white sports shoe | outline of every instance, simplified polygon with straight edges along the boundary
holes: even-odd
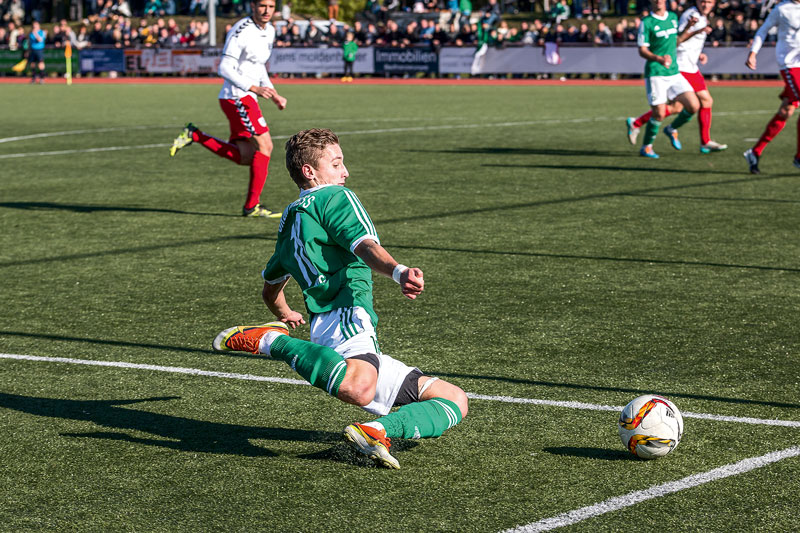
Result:
[[[722,151],[727,149],[729,147],[725,144],[722,144],[712,140],[709,140],[709,142],[700,146],[700,152],[706,154],[712,152]]]
[[[634,127],[633,125],[636,120],[632,117],[626,118],[627,132],[628,139],[631,145],[636,145],[637,138],[641,128]]]

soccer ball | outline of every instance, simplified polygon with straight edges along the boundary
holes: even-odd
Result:
[[[619,433],[622,443],[632,454],[644,459],[653,459],[665,456],[677,447],[683,434],[683,421],[682,416],[675,404],[666,398],[655,395],[644,395],[636,398],[626,405],[621,412],[619,418]]]

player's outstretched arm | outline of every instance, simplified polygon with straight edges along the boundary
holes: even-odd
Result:
[[[298,326],[306,323],[301,313],[292,310],[286,301],[283,289],[288,281],[288,279],[275,284],[265,283],[262,292],[262,297],[269,310],[280,320],[285,323],[293,329]]]
[[[355,248],[354,253],[363,260],[374,271],[392,279],[400,284],[403,295],[410,299],[414,299],[424,290],[424,282],[422,270],[418,268],[410,268],[400,264],[378,243],[370,239],[366,239]]]

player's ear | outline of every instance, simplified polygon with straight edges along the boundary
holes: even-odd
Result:
[[[301,169],[303,176],[307,179],[313,179],[314,177],[314,170],[312,166],[308,164],[304,164]]]

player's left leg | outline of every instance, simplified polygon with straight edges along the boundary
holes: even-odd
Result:
[[[370,422],[351,424],[344,429],[344,437],[352,443],[356,450],[372,459],[379,465],[390,468],[399,468],[399,462],[389,453],[392,438],[414,439],[436,437],[440,436],[448,429],[459,423],[468,412],[468,399],[465,392],[458,387],[440,379],[423,375],[418,369],[414,369],[405,376],[394,404],[398,409]],[[379,388],[383,380],[379,379]]]
[[[420,376],[418,383],[419,391],[418,400],[402,406],[395,411],[366,424],[385,430],[387,438],[418,438],[439,437],[448,429],[460,422],[467,413],[468,409],[468,399],[465,392],[458,387],[443,380],[427,376]]]
[[[700,105],[699,101],[695,92],[691,89],[676,96],[675,100],[681,104],[683,108],[675,119],[664,130],[665,135],[669,138],[672,145],[676,150],[681,150],[682,146],[678,138],[677,129],[689,122],[699,109]],[[688,86],[688,83],[681,77],[680,79]]]

